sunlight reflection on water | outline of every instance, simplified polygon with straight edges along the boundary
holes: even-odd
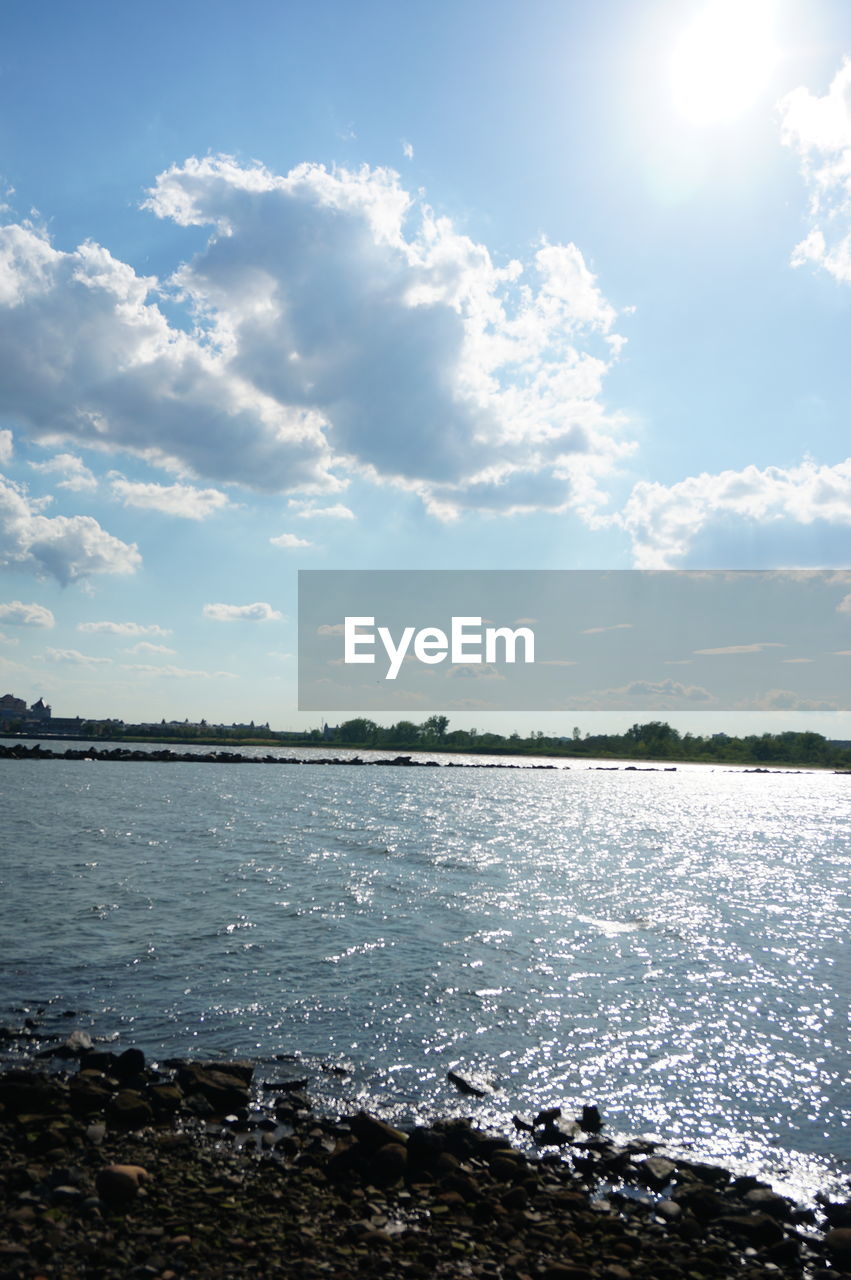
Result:
[[[655,1131],[685,1148],[772,1173],[800,1191],[851,1161],[847,1076],[848,965],[842,961],[849,917],[848,779],[827,774],[754,776],[692,767],[673,774],[594,772],[580,766],[559,772],[247,767],[4,761],[7,844],[0,911],[8,944],[0,963],[8,1010],[38,1002],[81,1010],[96,1031],[118,1031],[152,1053],[217,1052],[264,1056],[292,1050],[352,1064],[351,1096],[400,1116],[469,1108],[446,1084],[446,1069],[461,1062],[498,1078],[502,1089],[479,1108],[494,1121],[554,1103],[596,1101],[618,1131]]]

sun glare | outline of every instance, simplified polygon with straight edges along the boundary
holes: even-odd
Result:
[[[672,96],[676,110],[692,124],[713,124],[734,120],[750,108],[766,87],[777,58],[774,36],[774,5],[771,0],[707,0],[680,34],[671,52],[670,75]]]

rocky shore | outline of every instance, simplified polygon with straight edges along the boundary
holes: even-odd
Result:
[[[521,1152],[507,1135],[484,1132],[472,1119],[441,1120],[405,1132],[364,1111],[338,1118],[314,1113],[308,1079],[293,1077],[293,1063],[269,1079],[258,1079],[252,1062],[173,1060],[153,1066],[135,1047],[118,1053],[96,1047],[79,1031],[0,1075],[0,1181],[3,1199],[0,1268],[3,1280],[166,1280],[235,1278],[459,1277],[508,1280],[777,1280],[783,1276],[835,1280],[851,1276],[851,1203],[823,1203],[820,1212],[795,1205],[752,1177],[736,1177],[717,1167],[659,1156],[651,1143],[613,1143],[593,1104],[575,1119],[554,1107],[514,1123],[528,1150]],[[477,1085],[458,1074],[455,1087],[473,1094]]]

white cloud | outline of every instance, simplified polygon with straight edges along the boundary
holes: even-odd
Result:
[[[851,614],[851,593],[843,598],[837,606],[836,612],[840,613],[846,613]]]
[[[499,511],[574,508],[588,514],[601,502],[600,482],[630,447],[620,439],[623,421],[604,407],[601,386],[623,342],[614,331],[616,314],[577,246],[541,243],[526,263],[495,264],[490,253],[401,187],[398,175],[385,169],[334,170],[304,163],[283,176],[224,157],[189,160],[159,175],[146,203],[155,216],[210,229],[210,243],[167,284],[137,274],[93,242],[64,253],[29,223],[0,228],[0,413],[39,440],[60,438],[107,450],[128,450],[159,464],[268,491],[339,492],[353,473],[418,493],[434,515],[447,519],[470,507]],[[172,326],[157,305],[158,290],[171,288],[170,304],[187,308],[195,325]]]
[[[50,609],[36,603],[25,603],[16,600],[5,604],[0,603],[0,619],[4,624],[8,624],[46,628],[52,628],[55,624],[55,617]]]
[[[226,494],[212,488],[202,489],[179,483],[167,485],[129,481],[118,473],[112,471],[110,475],[112,494],[126,506],[159,511],[166,514],[194,520],[203,520],[229,504]]]
[[[99,665],[110,665],[112,660],[108,658],[91,656],[74,649],[67,649],[47,648],[44,655],[53,663],[92,668]]]
[[[288,661],[294,659],[296,655],[290,652],[274,651],[269,651],[267,656],[277,661]]]
[[[293,499],[289,503],[293,515],[301,519],[317,518],[355,519],[354,513],[346,506],[340,503],[324,507],[317,507],[311,503]]]
[[[627,623],[620,623],[603,626],[593,627],[581,631],[580,634],[588,635],[599,634],[612,631],[627,629],[632,629],[633,624]]]
[[[290,533],[285,533],[278,536],[268,539],[272,545],[286,549],[307,548],[315,545],[309,540],[301,538],[294,534]]]
[[[345,626],[342,622],[337,624],[321,624],[317,629],[317,634],[325,636],[342,636],[345,632]]]
[[[713,648],[705,648],[693,651],[696,655],[725,655],[759,653],[770,648],[786,647],[780,642],[757,642],[752,644],[736,645]]]
[[[791,690],[773,689],[737,704],[738,709],[747,710],[782,711],[835,711],[839,709],[835,702],[806,699]]]
[[[798,266],[811,262],[822,267],[841,282],[851,282],[851,60],[846,60],[835,76],[827,93],[819,98],[804,87],[798,87],[781,101],[783,143],[797,151],[801,161],[802,173],[810,194],[810,230],[793,251],[792,264]]]
[[[11,431],[4,429],[0,431],[0,465],[8,464],[11,460],[13,455],[13,435]]]
[[[174,655],[177,651],[164,645],[156,644],[144,641],[142,641],[124,651],[131,654],[151,653],[155,653],[167,655]]]
[[[64,584],[98,573],[132,573],[142,563],[136,544],[127,544],[106,532],[93,518],[85,516],[65,516],[47,517],[39,513],[39,506],[28,499],[23,489],[0,477],[0,565],[14,565],[33,570],[40,578],[49,575]]]
[[[238,678],[234,673],[223,671],[217,671],[213,672],[202,670],[183,669],[173,665],[158,666],[150,664],[121,664],[121,670],[131,672],[137,675],[145,676],[164,677],[172,679],[225,679]]]
[[[94,491],[97,487],[97,479],[78,456],[68,453],[61,453],[41,463],[30,462],[30,467],[40,473],[61,475],[65,478],[57,482],[57,487],[77,492]]]
[[[792,468],[748,466],[744,469],[689,477],[670,486],[644,481],[636,484],[622,512],[608,520],[621,526],[631,534],[636,568],[667,569],[686,556],[694,540],[706,527],[720,521],[729,529],[733,516],[744,524],[763,524],[785,520],[806,526],[818,520],[841,526],[851,525],[851,457],[832,466],[820,465],[809,459]]]
[[[411,160],[414,156],[414,149],[412,144],[406,140],[402,140],[402,152],[405,158]]]
[[[156,624],[141,624],[134,622],[94,621],[77,624],[77,630],[85,633],[118,635],[119,636],[132,636],[153,635],[163,637],[170,635],[171,631],[163,628]]]
[[[283,614],[273,609],[271,605],[265,602],[257,602],[241,606],[221,603],[213,603],[205,605],[202,612],[204,617],[217,621],[227,622],[240,621],[263,622],[284,620]]]

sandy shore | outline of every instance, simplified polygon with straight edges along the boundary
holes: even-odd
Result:
[[[516,1123],[530,1126],[540,1154],[530,1157],[513,1147],[509,1136],[483,1132],[472,1121],[453,1119],[403,1132],[364,1112],[341,1118],[315,1115],[304,1080],[264,1080],[259,1093],[252,1063],[173,1061],[154,1069],[136,1048],[117,1054],[88,1048],[87,1036],[76,1032],[60,1057],[10,1068],[0,1076],[0,1180],[3,1192],[0,1276],[24,1280],[258,1277],[479,1277],[496,1280],[721,1280],[726,1277],[775,1280],[780,1276],[833,1280],[851,1276],[851,1204],[829,1206],[827,1216],[796,1206],[753,1178],[736,1178],[721,1168],[659,1157],[650,1144],[617,1145],[598,1130],[593,1108],[584,1116],[585,1128],[554,1110]]]

